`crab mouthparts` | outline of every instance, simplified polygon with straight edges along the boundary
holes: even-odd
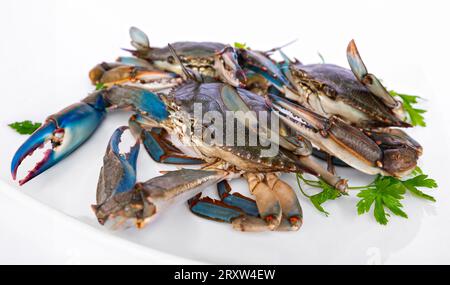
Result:
[[[223,57],[221,57],[220,60],[221,64],[221,68],[223,72],[224,78],[230,82],[228,83],[230,83],[236,87],[240,87],[242,88],[246,86],[246,83],[247,79],[245,74],[243,70],[239,69],[235,69],[234,67],[227,63]]]

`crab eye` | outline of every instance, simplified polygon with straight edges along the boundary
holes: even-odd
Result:
[[[167,59],[168,63],[173,64],[175,63],[175,58],[174,57],[170,55],[170,56],[167,57]]]

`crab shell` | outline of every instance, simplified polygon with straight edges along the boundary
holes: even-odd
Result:
[[[153,67],[157,69],[176,73],[183,76],[183,66],[201,75],[205,82],[214,82],[218,79],[233,86],[243,86],[246,80],[245,75],[239,65],[236,50],[232,47],[225,44],[214,42],[176,42],[161,48],[155,47],[151,47],[147,34],[135,27],[130,28],[131,45],[137,50],[129,50],[135,57],[148,61]],[[176,56],[173,54],[175,50]]]
[[[194,118],[194,110],[195,106],[193,102],[200,104],[203,113],[212,112],[219,115],[223,120],[213,132],[219,135],[221,134],[223,139],[218,144],[216,140],[208,141],[203,137],[193,135],[190,137],[192,146],[193,144],[203,157],[222,159],[235,166],[240,170],[252,172],[272,172],[276,171],[287,172],[295,172],[304,171],[309,173],[316,174],[315,170],[307,166],[302,164],[294,154],[286,149],[280,148],[274,156],[264,156],[262,152],[270,147],[266,144],[262,145],[259,139],[256,145],[251,145],[248,138],[244,139],[246,144],[242,145],[237,141],[241,134],[236,133],[238,128],[227,129],[227,112],[232,112],[236,111],[238,107],[242,112],[244,108],[255,113],[266,112],[269,121],[271,116],[270,108],[266,104],[263,98],[244,89],[234,88],[228,85],[220,83],[213,83],[201,84],[194,82],[188,82],[170,94],[170,99],[177,109],[173,114],[177,115],[171,120],[179,121],[178,125],[186,127],[186,122],[192,122],[199,123]],[[203,131],[217,127],[209,122],[200,122],[201,126],[197,126],[187,127],[193,129],[200,127]],[[230,144],[226,143],[230,132],[234,132],[233,140]],[[177,133],[181,136],[186,136],[185,130],[179,129]],[[248,129],[244,135],[247,137],[252,131]],[[177,116],[182,113],[184,118]],[[262,130],[256,128],[255,131]]]
[[[294,84],[301,95],[307,98],[307,103],[311,106],[313,110],[326,117],[337,116],[354,125],[363,128],[386,127],[392,126],[401,127],[409,127],[410,125],[402,120],[392,109],[388,107],[363,84],[356,78],[352,71],[342,67],[330,64],[319,64],[303,65],[298,63],[290,65],[290,70],[293,78]]]

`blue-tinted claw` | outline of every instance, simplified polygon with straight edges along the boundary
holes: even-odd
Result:
[[[116,157],[122,166],[126,177],[122,179],[132,181],[132,183],[128,189],[134,186],[136,178],[136,164],[137,158],[139,151],[139,140],[137,140],[133,146],[132,146],[128,152],[124,153],[120,152],[119,146],[123,132],[129,128],[127,127],[120,127],[114,132],[111,138],[106,152],[106,156],[110,155],[110,154]],[[118,186],[116,191],[120,192],[127,191],[127,189],[124,189]]]
[[[140,146],[139,139],[134,143],[127,152],[121,152],[119,146],[123,133],[129,127],[119,127],[113,134],[109,142],[103,161],[103,167],[101,168],[100,175],[97,187],[97,205],[92,206],[100,223],[104,224],[112,212],[117,209],[123,210],[127,206],[132,207],[132,202],[136,195],[133,191],[136,181],[136,163]],[[137,214],[130,210],[129,212],[134,215]]]
[[[389,93],[386,89],[381,83],[375,75],[368,73],[367,69],[359,53],[354,40],[352,40],[349,44],[347,48],[347,58],[352,71],[359,81],[363,84],[376,96],[385,103],[388,107],[393,108],[398,107],[398,103]]]
[[[39,148],[43,148],[45,144],[50,144],[50,148],[45,150],[43,159],[37,163],[33,169],[18,183],[22,185],[54,165],[71,153],[87,140],[99,125],[105,114],[105,110],[100,108],[98,104],[94,107],[84,102],[80,102],[72,105],[55,114],[48,117],[45,123],[37,130],[22,144],[13,157],[11,165],[11,171],[13,179],[16,179],[17,172],[19,166],[26,157],[32,155],[35,150]]]
[[[131,27],[129,31],[130,36],[132,40],[131,42],[132,46],[139,50],[146,50],[150,49],[150,43],[148,38],[146,34],[141,30],[135,27]]]
[[[131,146],[128,152],[121,153],[119,146],[123,132],[129,128],[127,127],[119,127],[113,134],[109,142],[104,158],[104,165],[101,171],[100,179],[97,191],[97,197],[106,195],[108,197],[117,193],[129,192],[134,186],[136,182],[136,163],[140,145],[138,140],[136,140],[135,145]],[[102,203],[104,199],[99,199],[102,201],[97,201],[98,203]]]

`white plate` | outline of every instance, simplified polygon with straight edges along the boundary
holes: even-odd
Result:
[[[448,45],[445,41],[430,48],[427,44],[434,36],[425,32],[435,30],[432,22],[426,30],[413,21],[406,30],[378,21],[379,12],[392,17],[401,7],[372,7],[373,11],[353,11],[353,18],[341,17],[330,12],[339,8],[331,2],[324,6],[308,6],[304,4],[285,10],[292,2],[281,3],[273,10],[265,8],[264,13],[279,16],[263,22],[252,13],[238,21],[217,20],[212,15],[181,2],[177,11],[165,4],[133,4],[70,3],[58,1],[43,1],[24,4],[10,1],[0,13],[1,36],[6,39],[0,53],[2,87],[0,129],[0,177],[1,181],[0,204],[2,210],[0,225],[6,234],[0,237],[1,262],[162,263],[185,263],[194,262],[242,264],[247,263],[450,263],[450,250],[448,246],[450,212],[447,182],[449,154],[448,121],[443,112],[450,102],[442,84],[445,70],[438,61]],[[346,66],[345,50],[348,40],[355,38],[369,70],[377,74],[390,88],[426,97],[423,108],[430,110],[427,116],[428,127],[409,131],[424,146],[425,152],[419,165],[441,184],[433,193],[439,202],[432,204],[407,195],[404,204],[410,219],[392,217],[388,226],[379,226],[371,215],[357,216],[355,205],[358,200],[352,195],[323,205],[332,214],[327,218],[315,210],[305,197],[300,197],[306,220],[301,230],[293,233],[242,233],[233,231],[229,225],[205,220],[192,215],[184,204],[175,206],[143,230],[111,231],[99,225],[89,207],[95,200],[95,188],[106,145],[115,127],[126,124],[129,114],[114,114],[109,116],[92,138],[71,156],[22,187],[18,187],[10,178],[9,164],[14,151],[27,138],[17,134],[6,126],[10,122],[27,119],[42,122],[47,115],[80,99],[91,90],[86,73],[94,64],[124,54],[119,48],[128,46],[127,28],[131,25],[138,25],[148,32],[152,44],[159,45],[178,40],[214,40],[226,42],[240,41],[263,50],[299,37],[298,43],[285,49],[305,62],[319,62],[316,51],[320,50],[327,61]],[[147,179],[174,167],[156,164],[142,150],[138,162],[139,180]],[[339,169],[339,174],[351,180],[353,185],[362,184],[371,178],[348,169]],[[323,13],[322,22],[306,12],[296,19],[296,11],[306,10]],[[236,5],[221,5],[223,15],[231,15]],[[232,184],[235,189],[246,189],[246,183],[238,180]],[[203,15],[180,20],[193,9]],[[284,175],[291,186],[296,187],[293,175]],[[299,31],[295,27],[311,23],[312,27]],[[171,13],[145,13],[152,9]],[[239,1],[239,8],[250,10],[253,6],[244,6]],[[417,15],[425,8],[414,6]],[[353,25],[357,21],[365,24],[360,28]],[[216,25],[203,25],[215,19]],[[260,33],[247,32],[258,27]],[[280,20],[285,26],[276,26]],[[420,32],[423,38],[415,37]]]

